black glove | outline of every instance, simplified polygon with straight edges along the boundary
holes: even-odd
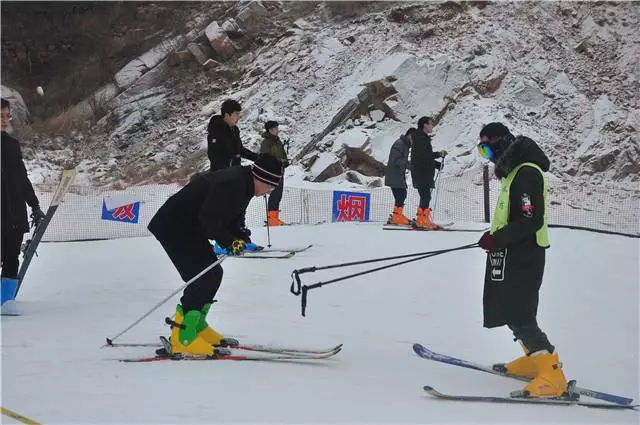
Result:
[[[237,234],[238,238],[242,240],[247,243],[251,243],[251,238],[250,240],[251,233],[250,229],[246,228],[247,227],[243,227],[238,230]]]
[[[287,168],[290,164],[291,163],[287,160],[284,160],[282,163],[283,168]]]
[[[240,239],[235,239],[237,240],[234,240],[231,246],[227,248],[229,255],[233,255],[237,256],[242,254],[246,247],[246,243],[245,241]]]
[[[39,206],[32,207],[32,211],[30,216],[32,220],[32,227],[36,227],[45,217],[45,215],[42,211]]]
[[[486,231],[481,238],[478,243],[480,246],[482,248],[489,252],[498,251],[497,242],[496,244],[495,236],[491,235],[489,231]]]

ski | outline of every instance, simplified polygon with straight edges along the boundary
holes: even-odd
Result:
[[[561,405],[565,406],[576,405],[594,408],[615,409],[635,409],[639,405],[625,405],[608,403],[588,402],[578,400],[555,398],[516,398],[510,397],[488,396],[454,395],[444,394],[429,386],[424,386],[424,390],[433,397],[444,400],[475,402],[508,403],[531,404],[554,405]]]
[[[203,355],[187,355],[183,354],[167,355],[159,355],[150,357],[146,357],[119,359],[119,361],[126,362],[148,362],[170,360],[178,361],[185,360],[219,360],[242,361],[284,361],[317,360],[322,360],[330,358],[339,353],[341,349],[320,354],[304,353],[293,353],[253,352],[242,354],[237,354],[225,347],[224,354],[215,354],[211,356]]]
[[[343,344],[339,344],[333,347],[316,349],[310,348],[298,348],[273,345],[251,344],[239,344],[241,345],[226,347],[231,349],[260,352],[281,353],[292,353],[315,354],[325,354],[340,351],[342,348]],[[147,347],[160,348],[164,345],[159,342],[157,343],[114,343],[105,345],[106,347],[119,348],[126,348]]]
[[[261,249],[256,252],[292,252],[296,253],[303,252],[307,250],[313,246],[312,244],[308,244],[310,245],[300,247],[282,248],[275,248],[264,247]]]
[[[414,352],[423,358],[453,365],[485,372],[495,375],[507,377],[528,383],[529,379],[494,370],[491,366],[486,366],[431,351],[422,345],[415,343],[413,347]],[[572,390],[581,395],[590,397],[622,405],[630,405],[634,399],[580,387],[576,387]]]
[[[22,262],[17,276],[18,284],[16,291],[17,295],[31,261],[46,230],[58,207],[64,197],[75,177],[76,173],[76,168],[64,170],[55,192],[52,200],[43,219],[37,226],[30,240],[27,241]]]
[[[420,231],[424,232],[441,231],[447,231],[470,232],[483,232],[489,229],[474,229],[458,228],[450,227],[454,223],[449,223],[442,225],[438,225],[441,227],[437,229],[416,228],[418,227],[395,225],[384,225],[383,228],[385,230],[399,230]]]
[[[240,258],[263,259],[288,259],[293,257],[297,253],[293,252],[288,252],[281,254],[274,253],[270,254],[268,251],[266,254],[262,254],[263,251],[251,251],[235,256],[230,254],[229,258]]]

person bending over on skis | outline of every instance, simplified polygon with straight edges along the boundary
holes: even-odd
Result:
[[[417,228],[438,229],[437,225],[431,221],[429,204],[431,199],[431,191],[434,186],[434,177],[436,168],[440,169],[442,164],[434,159],[443,157],[447,155],[447,151],[434,152],[432,147],[430,135],[435,125],[434,119],[424,116],[419,119],[417,128],[412,134],[412,138],[413,142],[411,150],[411,171],[413,186],[417,189],[420,196],[420,203],[417,211],[415,224]]]
[[[407,187],[405,175],[406,170],[409,164],[408,158],[412,143],[412,138],[411,133],[415,130],[411,127],[408,131],[394,142],[390,150],[387,165],[385,171],[385,185],[391,188],[394,199],[394,208],[387,224],[402,225],[409,225],[411,220],[403,214],[403,209],[407,194]]]
[[[185,282],[189,280],[217,260],[209,240],[214,239],[226,247],[230,255],[241,255],[246,246],[240,226],[251,197],[267,195],[280,183],[282,164],[270,154],[260,154],[253,166],[236,166],[210,173],[206,173],[192,181],[166,201],[153,217],[148,228],[162,246]],[[222,280],[223,268],[218,265],[185,288],[180,303],[176,308],[175,323],[171,335],[171,354],[182,353],[201,355],[213,355],[215,346],[223,344],[237,345],[237,341],[226,339],[207,324],[206,317]]]
[[[532,397],[560,397],[567,390],[567,382],[557,353],[544,332],[540,329],[536,320],[540,288],[542,281],[545,263],[545,252],[549,245],[547,230],[548,204],[548,187],[544,172],[549,170],[550,162],[538,145],[528,137],[522,136],[514,137],[502,123],[494,122],[482,127],[478,149],[482,156],[495,164],[495,175],[503,181],[490,231],[481,236],[479,245],[488,252],[486,266],[483,302],[484,306],[484,326],[490,328],[507,325],[523,348],[525,355],[509,363],[494,365],[495,369],[532,379],[520,395]]]

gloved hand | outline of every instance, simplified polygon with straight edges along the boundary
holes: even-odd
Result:
[[[440,150],[440,156],[444,158],[445,157],[449,154],[448,153],[446,150],[442,150],[441,152]]]
[[[231,246],[227,248],[229,255],[235,255],[237,256],[242,254],[246,247],[246,242],[240,239],[235,239],[237,240],[234,240]]]
[[[486,249],[484,250],[492,252],[494,251],[498,251],[497,242],[496,244],[495,236],[491,235],[489,231],[488,231],[483,234],[483,235],[478,242],[481,248]]]
[[[282,162],[283,168],[287,168],[290,164],[291,163],[287,160],[285,160]]]
[[[38,205],[32,208],[32,211],[30,216],[32,220],[32,227],[36,227],[45,217],[45,215]]]
[[[250,240],[251,232],[247,227],[241,227],[236,235],[245,242],[247,243],[251,243],[251,238]]]

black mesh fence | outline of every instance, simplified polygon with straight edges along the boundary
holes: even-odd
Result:
[[[167,185],[138,186],[119,191],[83,186],[72,186],[57,211],[44,237],[44,241],[63,241],[148,236],[147,225],[154,214],[167,198],[181,188],[177,184]],[[639,205],[640,189],[629,190],[601,185],[586,185],[574,186],[550,181],[550,224],[574,226],[636,235],[640,235]],[[433,217],[435,222],[478,223],[485,221],[485,195],[482,169],[474,169],[457,176],[440,177],[432,194]],[[280,218],[289,224],[312,224],[332,222],[334,191],[292,187],[285,187],[280,207],[281,211]],[[385,222],[393,208],[393,197],[388,187],[369,190],[347,189],[342,188],[335,190],[364,192],[370,194],[369,221]],[[253,198],[247,211],[246,222],[249,227],[263,226],[266,219],[264,198]],[[419,198],[416,190],[409,188],[404,214],[410,217],[415,215]],[[49,205],[55,189],[54,185],[38,185],[36,189],[43,206]],[[499,181],[494,178],[488,181],[489,207],[492,215],[500,185]],[[114,210],[112,199],[124,198],[139,202],[138,209],[124,207]],[[122,218],[126,221],[113,221],[115,215]],[[125,220],[134,215],[137,222]]]

